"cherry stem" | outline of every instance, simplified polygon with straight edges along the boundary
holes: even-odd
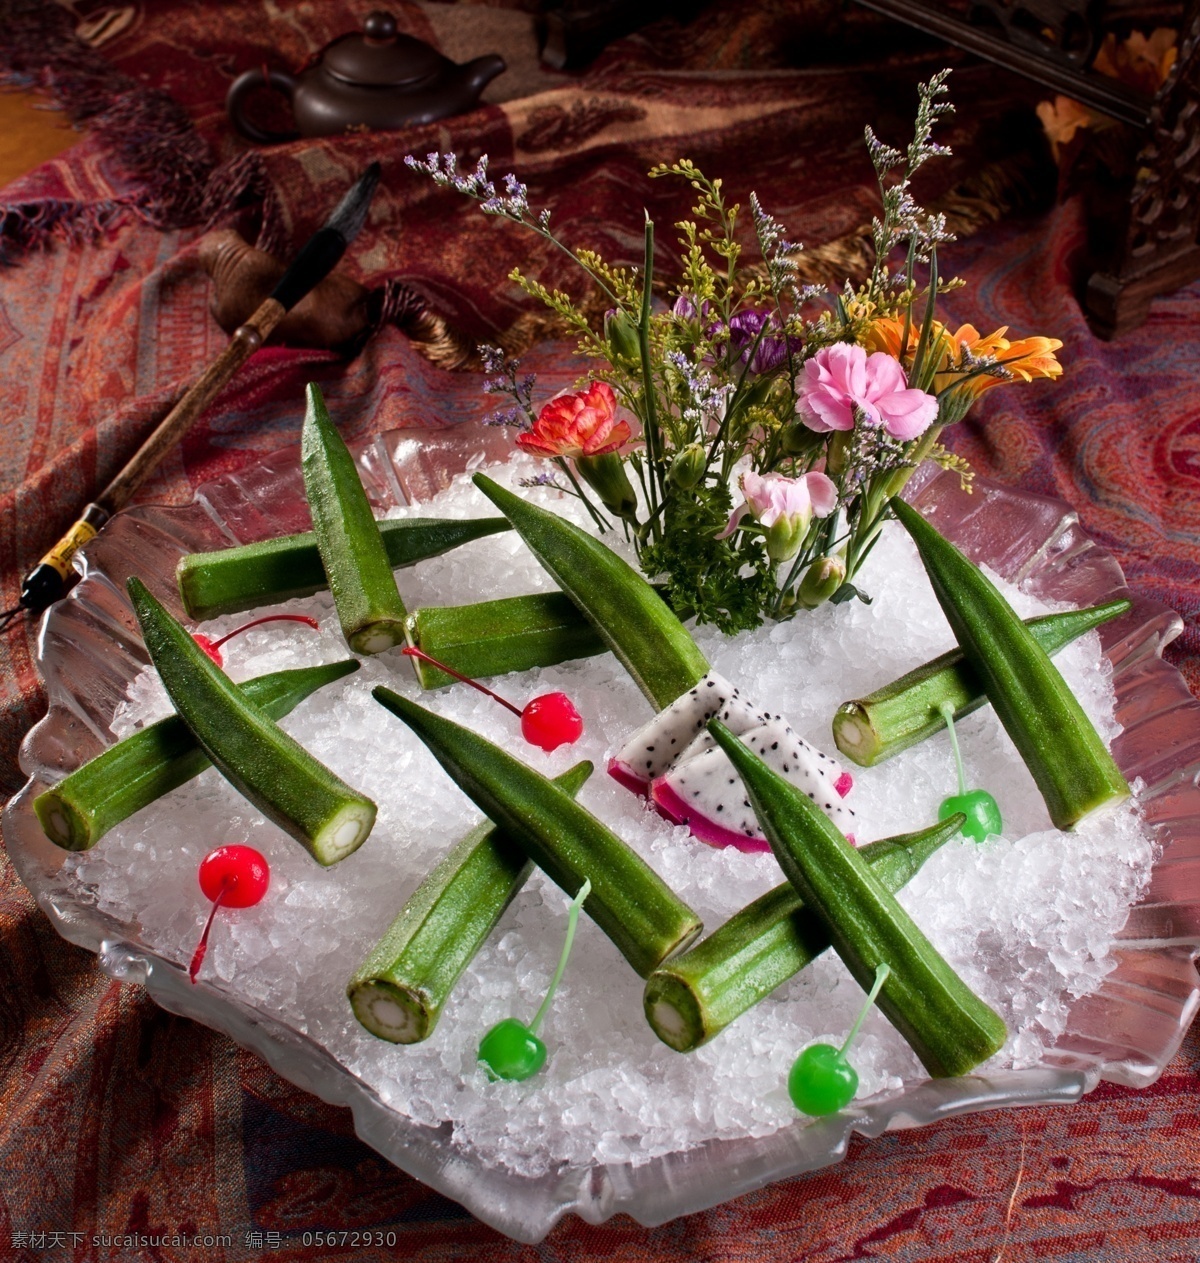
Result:
[[[430,664],[459,681],[467,684],[496,701],[516,715],[521,718],[523,712],[513,704],[473,679],[462,674],[430,655],[420,648],[409,646],[401,650],[404,655],[418,658]]]
[[[296,614],[276,614],[258,618],[239,627],[212,643],[212,648],[218,648],[225,644],[228,640],[258,625],[275,621],[292,621],[304,623],[315,630],[320,629],[317,620],[309,616]]]
[[[549,1008],[556,990],[564,973],[572,946],[581,906],[591,892],[591,884],[589,879],[585,879],[583,884],[568,907],[568,922],[564,944],[557,967],[541,1005],[527,1028],[531,1034],[535,1034]]]
[[[882,987],[891,973],[891,967],[886,963],[881,963],[877,966],[874,983],[865,1003],[838,1053],[839,1058],[844,1058],[868,1013],[874,1004]]]
[[[213,901],[211,910],[192,958],[188,970],[190,982],[194,985],[206,954],[208,940],[213,922],[217,911],[227,893],[232,889],[235,880],[227,875],[222,881],[220,889],[216,897]]]
[[[943,701],[938,708],[949,732],[956,764],[958,781],[958,792],[961,797],[967,793],[964,769],[957,735],[953,708],[948,701]]]

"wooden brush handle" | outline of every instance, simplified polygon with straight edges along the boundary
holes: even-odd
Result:
[[[263,344],[285,314],[285,308],[273,298],[267,298],[246,323],[235,330],[228,345],[189,389],[97,499],[95,503],[111,514],[125,505],[139,486],[190,427],[224,385],[228,382],[249,356]]]

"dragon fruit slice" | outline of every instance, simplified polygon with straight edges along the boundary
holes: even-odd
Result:
[[[715,672],[709,672],[695,686],[639,729],[609,761],[607,768],[609,774],[631,791],[643,796],[647,795],[652,780],[668,771],[694,739],[703,736],[713,745],[705,730],[708,721],[717,715],[737,736],[763,722],[768,716],[757,711],[731,683]]]
[[[714,745],[681,762],[651,783],[650,797],[661,814],[676,824],[687,824],[695,838],[717,847],[731,846],[750,852],[770,850],[741,782],[724,752]],[[854,812],[843,804],[840,789],[847,777],[836,762],[801,739],[781,718],[774,718],[740,734],[750,749],[817,803],[852,843],[855,824]]]

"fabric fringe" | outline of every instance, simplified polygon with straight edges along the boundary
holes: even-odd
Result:
[[[42,0],[0,0],[0,82],[49,91],[74,124],[87,123],[88,130],[110,149],[136,188],[128,197],[92,204],[57,201],[0,207],[0,259],[12,264],[26,249],[44,246],[53,235],[82,239],[104,230],[126,209],[158,229],[173,228],[197,223],[215,163],[208,145],[195,130],[185,111],[165,92],[147,88],[121,72],[75,36],[71,16],[62,6]]]
[[[254,244],[256,248],[278,258],[286,254],[287,245],[282,210],[276,191],[269,177],[264,157],[259,151],[251,150],[242,153],[217,167],[208,179],[198,217],[207,231],[236,212],[249,207],[257,208],[259,216],[259,226]]]
[[[393,279],[386,282],[378,317],[378,325],[392,323],[410,338],[419,352],[437,366],[452,371],[479,371],[482,367],[476,341],[457,330],[450,322],[430,308],[422,297],[403,282]],[[572,339],[579,331],[556,313],[547,311],[529,311],[521,314],[507,330],[494,340],[509,355],[520,355],[539,342]],[[601,328],[604,313],[610,304],[603,292],[594,290],[581,300],[580,307],[592,327]]]
[[[473,341],[452,327],[446,319],[433,311],[415,290],[399,280],[391,279],[384,284],[374,325],[393,324],[411,340],[420,353],[434,365],[452,371],[477,370],[480,366],[477,350]]]
[[[81,204],[60,199],[45,199],[37,201],[0,206],[0,267],[14,267],[27,251],[47,248],[54,238],[63,238],[75,243],[93,240],[104,232],[126,209],[122,203],[111,201]]]

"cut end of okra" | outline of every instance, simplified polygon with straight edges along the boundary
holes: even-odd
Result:
[[[866,767],[873,766],[881,754],[883,746],[880,736],[871,723],[867,713],[857,702],[849,702],[842,705],[834,716],[833,725],[834,740],[838,749],[857,764]]]
[[[405,621],[396,619],[385,619],[370,623],[353,632],[348,638],[349,647],[355,652],[367,655],[375,655],[408,642]]]
[[[655,973],[650,978],[644,993],[644,1010],[648,1023],[659,1039],[675,1051],[683,1053],[694,1050],[708,1038],[701,1006],[695,993],[686,983],[668,973]]]
[[[94,833],[91,820],[56,790],[50,789],[45,791],[34,800],[34,811],[47,837],[58,846],[69,851],[83,851],[93,846],[99,835]]]
[[[396,1044],[413,1044],[425,1040],[432,1028],[431,1016],[422,996],[408,988],[398,986],[380,979],[375,979],[353,987],[349,995],[351,1006],[358,1021],[375,1036]]]
[[[360,802],[349,802],[334,814],[324,828],[313,837],[312,853],[319,863],[325,866],[331,866],[355,851],[366,839],[372,829],[376,816],[376,806],[368,800]]]

